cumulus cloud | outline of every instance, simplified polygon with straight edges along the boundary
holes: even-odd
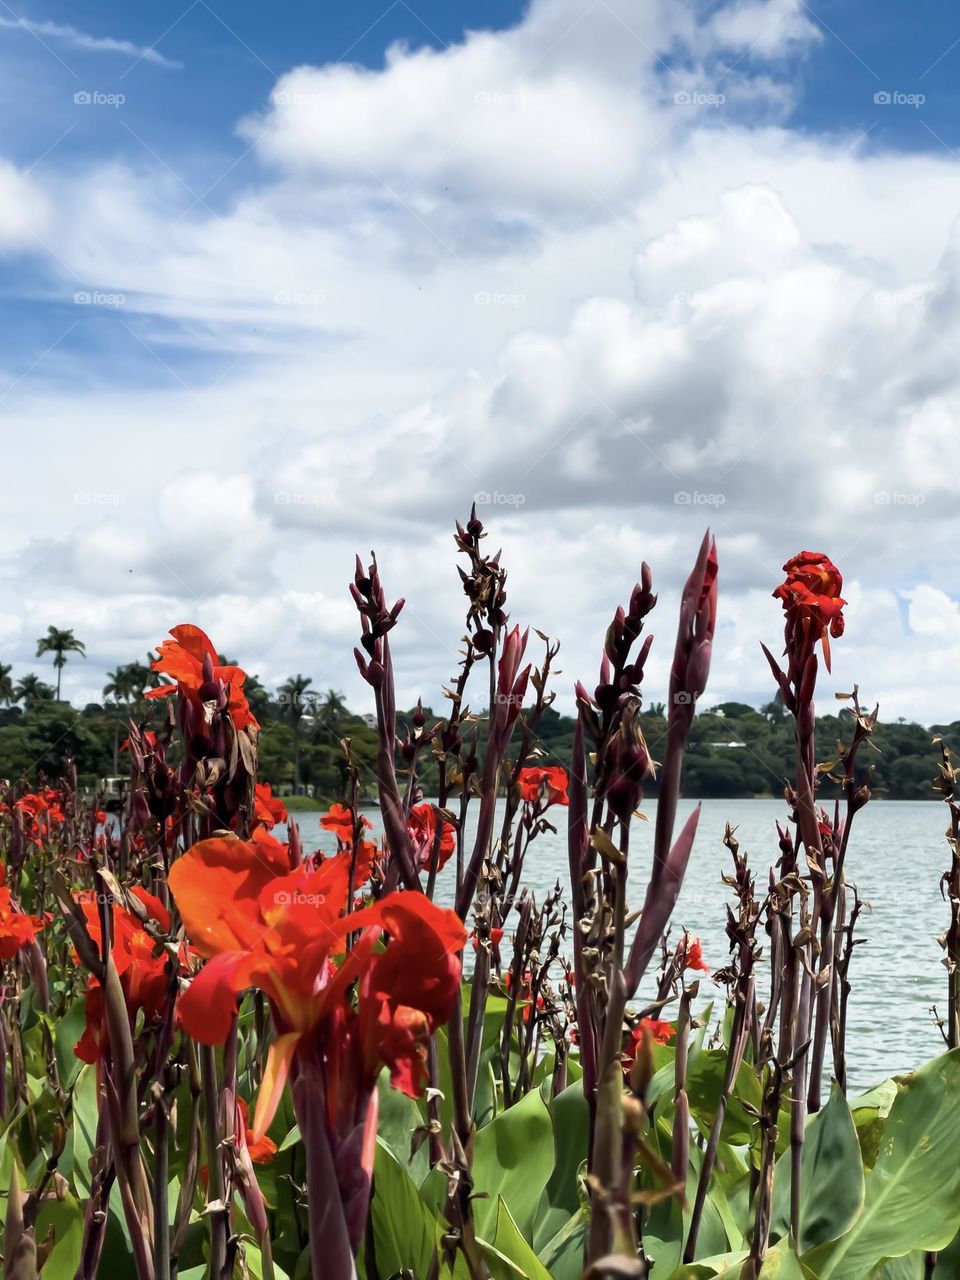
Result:
[[[42,231],[47,221],[49,210],[48,202],[43,190],[30,175],[22,172],[0,157],[0,252],[21,249],[36,244],[35,233]]]
[[[10,589],[29,581],[26,630],[9,634],[14,658],[27,661],[35,627],[76,618],[113,664],[157,641],[157,623],[195,620],[268,681],[301,669],[363,701],[350,652],[355,623],[345,591],[354,552],[376,545],[389,591],[409,600],[396,640],[401,702],[431,697],[454,670],[462,605],[448,528],[476,499],[509,566],[513,615],[562,639],[565,706],[574,674],[592,675],[604,625],[648,558],[662,588],[650,682],[664,681],[679,588],[707,522],[720,537],[722,607],[713,696],[768,699],[758,642],[775,645],[781,618],[771,595],[783,561],[802,546],[818,545],[845,568],[851,622],[834,652],[836,688],[854,683],[900,714],[937,718],[945,699],[960,713],[953,480],[949,457],[960,403],[956,158],[869,152],[860,140],[794,133],[782,113],[794,90],[783,62],[822,38],[803,5],[774,0],[701,10],[685,4],[537,0],[512,30],[473,33],[447,50],[391,48],[381,71],[341,64],[292,70],[241,129],[266,168],[213,216],[168,176],[110,162],[61,179],[52,205],[58,257],[50,278],[72,294],[77,278],[123,294],[112,323],[114,358],[149,359],[155,384],[105,392],[110,369],[83,367],[68,388],[23,386],[9,400],[23,474],[45,469],[54,501],[45,528],[18,494],[5,518]]]

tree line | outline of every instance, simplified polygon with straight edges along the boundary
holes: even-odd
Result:
[[[143,696],[160,681],[150,666],[151,655],[108,672],[101,700],[78,709],[60,698],[62,671],[71,658],[86,658],[85,646],[71,630],[51,627],[37,642],[37,657],[51,656],[57,683],[51,684],[32,672],[13,682],[10,666],[0,662],[0,778],[36,782],[41,775],[56,779],[72,758],[83,784],[94,789],[100,779],[127,772],[122,745],[130,719],[161,725],[167,703]],[[346,779],[342,740],[349,737],[353,756],[373,795],[378,735],[371,719],[349,709],[340,691],[316,689],[312,677],[297,673],[271,692],[256,677],[248,674],[244,689],[260,726],[260,776],[282,792],[305,792],[327,801],[343,795]],[[790,719],[778,699],[759,708],[731,700],[700,712],[694,721],[685,769],[684,793],[697,798],[730,798],[780,795],[793,767],[794,744]],[[927,727],[901,719],[883,724],[882,710],[870,767],[870,784],[879,799],[930,799],[937,758],[931,740],[943,736],[955,750],[960,741],[960,721]],[[545,762],[567,765],[573,747],[574,719],[549,708],[541,721],[539,739]],[[641,715],[642,728],[654,761],[666,732],[666,707],[654,702]],[[849,740],[852,722],[849,710],[817,717],[819,741]],[[421,754],[417,768],[426,795],[435,787],[436,767],[429,754]],[[481,714],[475,726],[479,751],[484,745],[485,723]],[[397,715],[400,732],[414,712]],[[442,716],[425,709],[428,725]],[[646,788],[648,795],[656,795],[656,778]],[[832,794],[829,778],[824,780],[824,796]]]

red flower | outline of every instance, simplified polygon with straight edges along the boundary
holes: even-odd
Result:
[[[234,726],[238,731],[250,726],[255,729],[260,727],[252,713],[243,690],[246,674],[240,667],[219,664],[217,650],[204,632],[193,624],[182,624],[171,629],[172,640],[163,641],[159,647],[159,658],[151,664],[153,670],[164,674],[175,682],[146,691],[145,698],[152,699],[176,693],[193,701],[206,702],[211,700],[214,685],[221,681],[228,691],[228,706]]]
[[[632,1030],[623,1052],[622,1059],[624,1066],[627,1071],[634,1065],[637,1053],[646,1033],[649,1032],[654,1042],[660,1044],[668,1044],[675,1034],[675,1029],[669,1022],[648,1018],[642,1018]]]
[[[204,840],[186,852],[170,869],[169,883],[188,934],[198,953],[208,960],[180,1001],[181,1020],[187,1031],[202,1043],[221,1044],[230,1029],[238,995],[251,986],[259,987],[270,999],[278,1035],[270,1050],[253,1129],[260,1136],[267,1130],[294,1060],[302,1052],[323,1063],[327,1077],[340,1083],[328,1093],[331,1106],[344,1106],[348,1094],[371,1091],[383,1063],[389,1066],[393,1084],[414,1097],[425,1083],[426,1044],[430,1034],[449,1017],[460,984],[460,954],[466,939],[462,924],[453,912],[440,909],[418,892],[393,892],[360,911],[346,913],[352,855],[348,852],[283,873],[266,863],[252,844],[230,836]],[[351,950],[345,950],[348,935],[359,935]],[[385,934],[391,938],[386,950],[376,950]],[[356,1002],[347,995],[356,983]]]
[[[489,941],[494,947],[498,947],[504,936],[504,930],[501,928],[492,928],[489,932]],[[479,941],[479,937],[477,931],[473,931],[470,936],[473,949],[478,951]],[[509,972],[507,976],[509,979]]]
[[[29,945],[46,922],[41,918],[22,912],[14,905],[10,888],[6,884],[6,866],[0,862],[0,960],[11,960],[20,948]]]
[[[336,802],[320,819],[320,826],[335,833],[339,844],[348,846],[352,844],[354,837],[354,817],[353,812],[349,807]],[[361,817],[361,825],[366,828],[371,828],[372,824],[367,818]]]
[[[273,795],[272,790],[269,783],[256,783],[255,788],[254,811],[254,822],[268,829],[279,823],[286,823],[288,819],[287,811],[281,799]]]
[[[682,957],[684,970],[696,970],[709,974],[710,970],[704,961],[702,953],[702,945],[699,938],[685,934],[677,949],[677,957]]]
[[[830,655],[829,636],[837,638],[843,634],[844,624],[842,609],[846,602],[841,596],[842,575],[828,557],[818,552],[803,551],[783,565],[787,578],[772,594],[782,602],[787,616],[788,646],[793,642],[801,655],[812,651],[818,640],[822,640],[825,663],[830,671]]]
[[[114,906],[112,913],[112,956],[120,981],[132,1029],[141,1010],[147,1023],[164,1015],[171,992],[171,977],[167,954],[146,931],[139,917],[122,907]],[[90,978],[85,997],[86,1030],[75,1046],[75,1054],[84,1061],[92,1064],[98,1061],[102,1047],[109,1042],[101,985],[95,978]],[[86,919],[87,930],[98,949],[103,945],[98,906],[93,891],[86,891],[77,897]],[[170,916],[159,899],[138,886],[131,891],[146,908],[147,915],[165,932],[170,929]]]
[[[407,826],[418,867],[422,870],[429,869],[432,863],[438,818],[435,806],[425,802],[412,808],[408,817]],[[442,869],[456,848],[456,837],[455,828],[448,822],[441,820],[441,831],[439,847],[438,870]]]
[[[277,1152],[277,1146],[269,1137],[263,1136],[257,1138],[249,1124],[249,1106],[245,1099],[238,1097],[237,1102],[238,1123],[236,1127],[238,1146],[241,1139],[246,1147],[251,1160],[255,1163],[266,1164],[271,1163]]]
[[[522,801],[533,804],[545,796],[547,807],[555,803],[566,806],[569,802],[567,789],[568,785],[568,774],[561,766],[528,767],[521,770],[518,779]]]

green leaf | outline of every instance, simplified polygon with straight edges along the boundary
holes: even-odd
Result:
[[[421,1199],[415,1183],[382,1139],[378,1139],[374,1167],[373,1190],[370,1211],[370,1229],[372,1233],[377,1275],[391,1277],[405,1267],[419,1277],[429,1273],[433,1258],[436,1220]]]
[[[804,1271],[790,1240],[785,1238],[768,1251],[763,1263],[761,1274],[762,1280],[804,1280]]]
[[[477,1233],[490,1241],[497,1225],[497,1196],[502,1196],[521,1235],[530,1242],[537,1210],[544,1188],[549,1182],[555,1166],[553,1131],[549,1114],[538,1089],[533,1091],[478,1132],[475,1142],[472,1172],[477,1198],[473,1200]]]
[[[578,1173],[588,1154],[589,1128],[589,1107],[579,1082],[569,1086],[552,1101],[550,1111],[556,1154],[554,1171],[546,1187],[537,1213],[532,1242],[537,1251],[556,1236],[580,1209],[581,1203],[578,1187]]]
[[[739,1277],[743,1263],[749,1255],[745,1249],[740,1251],[709,1257],[691,1264],[681,1263],[669,1276],[666,1280],[712,1280],[716,1277],[722,1277],[726,1280],[734,1280]]]
[[[550,1241],[537,1249],[538,1255],[554,1280],[580,1280],[583,1271],[589,1221],[589,1212],[585,1208],[578,1211]]]
[[[77,1270],[81,1255],[84,1221],[83,1211],[72,1196],[67,1195],[61,1200],[48,1200],[43,1203],[38,1214],[36,1226],[36,1239],[43,1242],[52,1229],[54,1242],[52,1251],[42,1269],[43,1280],[72,1280]]]
[[[915,1252],[899,1258],[893,1259],[884,1264],[876,1273],[877,1280],[924,1280],[925,1270],[925,1253]],[[955,1271],[949,1274],[956,1275]]]
[[[933,1060],[903,1080],[886,1122],[883,1140],[875,1165],[866,1178],[864,1209],[850,1230],[838,1240],[803,1258],[823,1280],[865,1280],[882,1261],[918,1250],[933,1251],[946,1248],[960,1227],[960,1167],[956,1155],[960,1139],[960,1106],[956,1106],[960,1082],[960,1048]]]
[[[416,1101],[390,1086],[388,1072],[383,1070],[378,1081],[378,1133],[397,1160],[407,1171],[419,1187],[429,1170],[429,1154],[427,1144],[422,1144],[411,1160],[410,1156],[412,1132],[426,1122]]]
[[[858,1139],[852,1115],[842,1091],[835,1083],[826,1105],[811,1118],[806,1128],[801,1163],[801,1213],[798,1244],[802,1254],[838,1238],[852,1225],[864,1203],[864,1176]],[[791,1162],[789,1149],[777,1162],[771,1231],[774,1238],[788,1235],[790,1228]]]
[[[491,1249],[489,1241],[480,1241],[493,1280],[552,1280],[551,1276],[520,1232],[502,1198],[497,1197],[496,1227]]]
[[[898,1092],[897,1080],[888,1079],[866,1093],[860,1095],[851,1101],[850,1105],[860,1144],[864,1169],[872,1168],[880,1148],[885,1122]]]

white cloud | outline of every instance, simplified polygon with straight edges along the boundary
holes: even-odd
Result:
[[[0,28],[10,30],[21,30],[29,33],[44,43],[48,42],[84,53],[117,53],[169,69],[182,68],[182,63],[169,59],[152,46],[139,46],[127,40],[110,37],[93,36],[70,25],[47,21],[35,21],[22,17],[0,17]]]
[[[42,189],[29,174],[23,173],[7,161],[0,159],[0,252],[33,246],[37,244],[33,233],[42,233],[48,217],[49,209],[47,199]]]
[[[951,157],[867,153],[855,138],[818,138],[755,119],[763,103],[776,114],[793,93],[781,60],[821,38],[800,4],[727,5],[699,22],[692,6],[538,0],[512,31],[473,34],[447,51],[392,49],[381,72],[347,65],[300,68],[281,78],[263,115],[242,125],[268,169],[214,217],[164,174],[112,162],[60,180],[51,194],[57,254],[78,279],[125,296],[112,321],[116,363],[154,351],[155,386],[117,389],[108,366],[75,372],[68,391],[24,385],[11,397],[13,457],[23,474],[46,474],[49,506],[39,520],[32,494],[13,494],[3,521],[10,584],[27,584],[24,630],[7,641],[21,663],[49,621],[75,625],[111,666],[157,642],[165,626],[192,619],[267,681],[301,669],[363,701],[351,654],[356,622],[345,590],[354,551],[376,546],[390,595],[409,598],[396,644],[402,703],[435,692],[455,668],[462,602],[448,529],[480,493],[494,544],[503,543],[514,616],[562,638],[564,705],[575,674],[592,680],[605,624],[647,557],[663,590],[649,696],[662,696],[678,590],[707,522],[720,537],[722,618],[712,690],[717,697],[770,696],[758,641],[776,645],[781,615],[770,595],[785,559],[803,545],[823,548],[845,569],[850,616],[830,687],[860,686],[899,714],[941,718],[945,704],[960,712],[952,444],[960,403],[960,303],[954,223],[959,164]],[[675,93],[723,94],[721,105],[674,102]],[[89,668],[67,673],[67,689],[94,688]],[[123,496],[119,503],[77,502],[76,493]]]

